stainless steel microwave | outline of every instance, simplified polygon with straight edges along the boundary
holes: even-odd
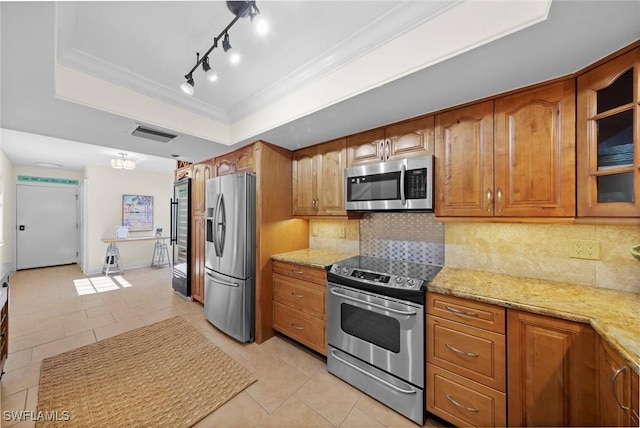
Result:
[[[433,156],[426,156],[352,167],[345,169],[345,210],[367,211],[402,210],[433,210]]]

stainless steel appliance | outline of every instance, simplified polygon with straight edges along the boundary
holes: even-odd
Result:
[[[239,173],[209,179],[206,183],[206,220],[204,317],[215,326],[230,336],[242,342],[254,341],[255,251],[255,173]]]
[[[425,349],[424,310],[426,285],[442,267],[388,259],[363,256],[357,256],[333,264],[328,273],[328,284],[326,304],[327,317],[328,371],[339,377],[419,424],[424,424],[425,412]]]
[[[173,255],[172,284],[173,289],[183,297],[188,298],[191,294],[191,286],[190,263],[191,254],[190,250],[191,244],[190,224],[191,214],[191,178],[184,178],[174,183],[174,196],[171,201],[170,240]]]
[[[370,211],[393,210],[433,210],[433,156],[426,156],[352,167],[345,169],[345,206],[346,210]]]

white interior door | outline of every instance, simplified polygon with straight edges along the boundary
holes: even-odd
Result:
[[[77,199],[78,192],[77,187],[66,187],[23,185],[17,185],[16,196],[16,269],[23,269],[76,263],[78,258]]]

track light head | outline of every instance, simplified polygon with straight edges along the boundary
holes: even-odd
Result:
[[[180,89],[185,93],[189,95],[193,95],[194,91],[194,86],[195,84],[193,78],[191,74],[189,74],[184,77],[188,80],[180,85]]]
[[[215,82],[218,78],[218,76],[216,72],[212,69],[209,63],[209,59],[208,56],[203,59],[202,66],[203,70],[205,73],[207,80],[211,82]]]
[[[223,44],[222,44],[224,52],[228,52],[232,47],[229,40],[229,34],[227,33],[226,32],[223,40]]]
[[[227,1],[226,3],[229,10],[233,15],[240,18],[250,16],[252,20],[256,14],[259,14],[259,10],[255,4],[255,1]]]

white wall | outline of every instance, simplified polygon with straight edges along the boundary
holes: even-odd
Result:
[[[0,201],[2,204],[0,218],[2,218],[2,239],[3,243],[0,249],[0,263],[15,263],[14,257],[15,221],[15,178],[13,170],[13,166],[4,153],[0,151],[0,183],[2,195]]]
[[[115,170],[109,167],[90,165],[85,170],[87,201],[87,240],[84,245],[87,253],[87,265],[85,269],[85,274],[93,274],[101,272],[107,247],[100,239],[115,237],[115,228],[122,224],[122,196],[133,194],[154,196],[154,224],[163,227],[165,235],[169,233],[170,223],[170,200],[173,195],[173,173],[151,173],[136,171]],[[155,241],[142,241],[140,242],[125,242],[118,244],[121,257],[121,264],[124,269],[150,265]],[[145,231],[143,232],[132,232],[130,236],[151,236],[155,231]]]

